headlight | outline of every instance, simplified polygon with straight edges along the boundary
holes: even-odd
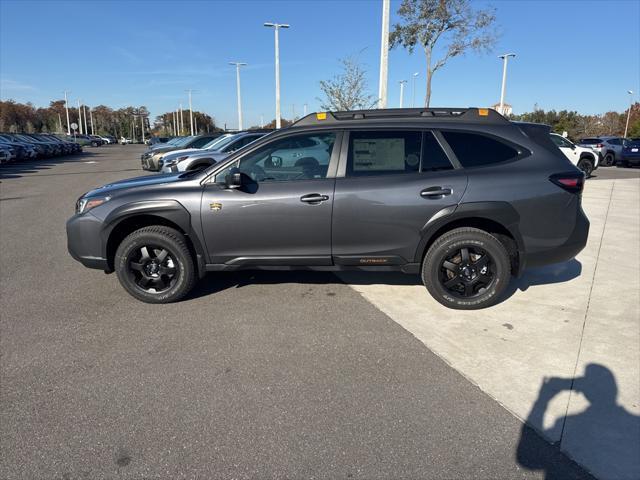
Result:
[[[76,214],[80,214],[89,211],[89,210],[98,206],[108,201],[112,197],[106,196],[104,197],[92,197],[88,198],[82,197],[77,201],[76,206]]]

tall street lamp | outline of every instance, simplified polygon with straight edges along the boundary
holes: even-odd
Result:
[[[388,64],[389,40],[389,24],[390,0],[383,0],[382,13],[381,41],[380,60],[378,105],[378,109],[384,109],[387,105]]]
[[[64,91],[65,101],[66,116],[67,122],[67,134],[69,135],[71,134],[70,125],[69,114],[68,103],[67,94],[72,92],[66,91]]]
[[[628,137],[627,136],[628,129],[630,117],[631,110],[632,106],[633,92],[632,90],[628,90],[627,93],[629,94],[630,102],[628,112],[625,129],[624,134],[624,138]]]
[[[243,128],[242,113],[241,92],[240,71],[240,66],[246,66],[248,63],[236,62],[229,62],[230,65],[235,65],[236,67],[237,98],[238,118],[238,129],[240,132]]]
[[[78,122],[80,133],[81,134],[83,134],[82,121],[82,113],[80,105],[80,101],[81,100],[77,99],[78,112],[78,116],[79,116]]]
[[[276,129],[281,128],[281,121],[280,98],[280,79],[279,56],[279,28],[290,28],[290,24],[280,24],[271,22],[267,22],[263,24],[266,27],[270,27],[274,28],[275,36],[275,79],[276,87],[275,85],[276,93]]]
[[[509,57],[513,57],[517,56],[513,53],[507,53],[509,54],[504,54],[497,57],[503,59],[503,70],[502,83],[501,92],[500,103],[499,110],[500,108],[500,113],[504,115],[504,104],[506,85],[507,65]]]
[[[401,80],[400,82],[399,80],[400,88],[400,97],[399,108],[403,108],[404,87],[404,86],[407,82],[407,80]]]
[[[190,124],[191,136],[195,135],[194,134],[193,112],[192,107],[192,94],[193,90],[189,89],[190,90],[185,90],[188,92],[189,96],[189,100],[190,120]]]
[[[416,72],[412,74],[412,102],[411,106],[414,107],[415,107],[415,90],[416,78],[419,74],[419,72]]]

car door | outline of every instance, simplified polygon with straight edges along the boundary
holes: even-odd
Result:
[[[210,263],[233,265],[331,265],[331,218],[338,150],[333,148],[340,142],[340,133],[333,131],[316,131],[307,133],[280,135],[268,143],[251,149],[216,174],[214,178],[204,186],[201,203],[201,221]],[[303,139],[322,139],[327,145],[327,149],[314,157],[300,157],[292,166],[284,166],[273,153],[284,152],[292,158]],[[237,168],[251,179],[247,185],[237,189],[225,188],[225,178],[232,168]]]
[[[437,136],[430,131],[381,129],[377,130],[354,130],[344,135],[341,162],[335,189],[332,226],[332,252],[334,263],[345,265],[393,265],[413,262],[424,225],[438,212],[459,202],[467,186],[467,177],[463,169],[455,168],[445,153]]]
[[[579,160],[579,155],[574,145],[570,142],[565,139],[559,135],[554,134],[550,135],[552,140],[558,147],[561,151],[569,160],[569,161],[576,166]]]

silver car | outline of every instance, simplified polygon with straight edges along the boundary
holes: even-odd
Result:
[[[202,169],[219,162],[224,159],[229,155],[265,135],[268,132],[244,132],[227,136],[209,147],[209,148],[192,152],[186,152],[176,158],[164,161],[162,169],[160,173],[171,173],[198,170]]]
[[[578,143],[579,146],[592,148],[599,156],[601,162],[601,166],[611,166],[620,160],[623,148],[624,139],[620,137],[610,136],[600,136],[598,137],[590,137],[581,139]]]

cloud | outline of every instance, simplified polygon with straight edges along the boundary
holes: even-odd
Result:
[[[35,91],[38,89],[31,85],[20,82],[12,79],[6,78],[0,78],[0,92],[4,94],[5,91],[20,92]]]

